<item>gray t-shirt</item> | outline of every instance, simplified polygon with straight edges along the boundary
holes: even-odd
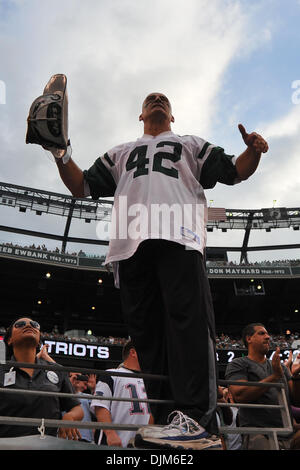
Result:
[[[242,379],[251,382],[258,382],[269,376],[273,373],[271,361],[268,359],[263,363],[258,363],[246,357],[241,357],[235,359],[227,365],[225,375],[225,379],[234,381]],[[240,408],[239,413],[239,420],[240,426],[247,427],[283,427],[282,419],[280,410],[270,409]],[[258,398],[254,404],[278,405],[278,388],[272,387],[266,387],[265,393]],[[291,374],[283,364],[284,375],[280,381],[284,383],[288,404],[289,402],[289,391],[287,382],[291,379]]]

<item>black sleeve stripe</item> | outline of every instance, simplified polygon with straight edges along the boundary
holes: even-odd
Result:
[[[209,189],[213,188],[216,184],[218,182],[229,185],[233,184],[238,176],[235,165],[232,162],[233,155],[229,155],[225,154],[223,149],[219,147],[215,147],[211,152],[208,157],[205,161],[201,169],[200,182],[204,189]]]
[[[92,198],[97,200],[100,196],[103,197],[109,197],[114,195],[116,188],[116,184],[112,175],[103,163],[100,157],[94,163],[89,169],[84,171],[84,177],[89,185]]]
[[[207,149],[211,144],[208,142],[206,142],[203,147],[197,158],[202,159],[204,156],[207,150]]]
[[[104,376],[100,375],[98,377],[98,381],[100,381],[107,384],[111,391],[112,395],[114,394],[114,382],[112,377],[111,376],[103,375]]]
[[[106,154],[105,152],[104,157],[108,164],[112,167],[114,166],[114,163],[110,158],[107,152]]]

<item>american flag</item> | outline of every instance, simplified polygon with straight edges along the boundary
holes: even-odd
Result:
[[[208,210],[208,221],[225,221],[227,218],[226,213],[226,209],[224,208],[215,208],[209,207]]]

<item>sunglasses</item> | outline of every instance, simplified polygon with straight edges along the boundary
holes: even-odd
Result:
[[[17,328],[22,328],[29,324],[35,329],[36,329],[40,330],[40,326],[38,322],[31,320],[28,322],[27,322],[24,320],[20,320],[16,322],[15,321],[14,327]]]

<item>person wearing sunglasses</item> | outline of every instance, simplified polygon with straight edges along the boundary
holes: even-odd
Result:
[[[6,346],[7,360],[16,362],[15,366],[0,364],[0,387],[10,389],[34,390],[54,392],[74,393],[67,373],[63,369],[54,371],[42,369],[35,369],[28,367],[18,367],[18,363],[49,365],[50,360],[44,360],[50,356],[37,354],[41,346],[40,337],[40,324],[30,318],[24,317],[16,320],[9,326],[4,337],[4,342]],[[37,418],[78,421],[83,419],[83,411],[78,400],[72,397],[45,397],[23,393],[21,397],[17,394],[1,392],[0,407],[0,416],[6,416],[24,418]],[[4,424],[0,424],[0,438],[6,437],[18,437],[39,434],[38,426],[34,427],[11,424]],[[45,434],[72,440],[80,440],[80,432],[74,428],[45,428]]]

